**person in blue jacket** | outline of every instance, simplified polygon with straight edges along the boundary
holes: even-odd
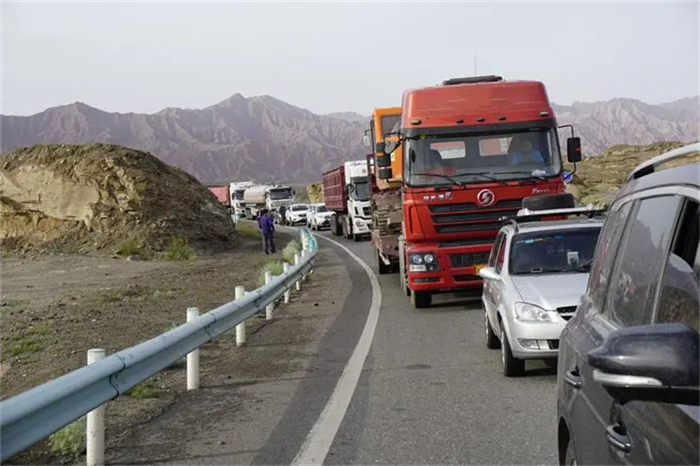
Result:
[[[272,218],[271,218],[267,209],[263,209],[259,218],[258,219],[258,225],[262,232],[263,242],[263,249],[266,254],[275,253],[276,249],[274,241],[274,223]]]
[[[512,153],[511,162],[514,165],[543,164],[545,163],[544,158],[538,149],[534,148],[531,140],[526,138],[521,138],[521,139],[513,141],[516,144]]]

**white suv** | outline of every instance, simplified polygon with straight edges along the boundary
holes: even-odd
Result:
[[[286,218],[287,224],[291,225],[306,224],[307,218],[309,211],[308,205],[304,204],[293,204],[287,208],[286,213]]]
[[[585,291],[592,259],[603,222],[602,211],[590,207],[533,211],[524,209],[498,232],[487,266],[478,272],[484,280],[482,296],[487,348],[501,348],[504,376],[523,375],[527,359],[553,359],[557,357],[560,334],[567,322],[573,315],[580,297]],[[572,218],[564,220],[542,220],[547,217],[560,217],[572,214],[586,214],[591,218]]]

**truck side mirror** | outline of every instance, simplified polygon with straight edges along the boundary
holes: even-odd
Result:
[[[579,137],[571,137],[567,139],[567,158],[570,163],[576,163],[582,161],[581,146],[581,142]]]
[[[363,136],[363,143],[364,147],[368,148],[371,147],[371,142],[369,134],[368,135],[369,130],[365,130],[365,132]]]

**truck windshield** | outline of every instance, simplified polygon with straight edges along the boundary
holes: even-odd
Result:
[[[353,196],[354,200],[361,201],[365,201],[369,200],[369,186],[366,182],[364,183],[355,183],[354,186]]]
[[[243,200],[244,198],[244,190],[236,190],[238,191],[234,191],[233,196],[232,196],[234,200]]]
[[[577,228],[566,230],[542,231],[515,235],[511,243],[509,268],[511,275],[520,275],[575,272],[588,274],[601,227],[594,228]]]
[[[292,198],[292,192],[290,188],[285,189],[269,190],[269,196],[271,200],[275,200],[290,199]]]
[[[471,183],[483,183],[486,174],[499,180],[551,177],[559,174],[561,170],[561,158],[555,128],[535,131],[504,133],[495,135],[429,136],[422,138],[412,138],[405,141],[404,155],[407,168],[407,184],[415,187],[454,184],[447,177],[464,184]]]
[[[401,116],[400,114],[396,115],[386,115],[381,117],[381,125],[382,137],[389,133],[393,130],[395,125],[400,122]]]

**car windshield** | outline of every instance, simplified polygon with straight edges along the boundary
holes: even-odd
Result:
[[[561,168],[561,159],[556,132],[553,128],[535,131],[504,133],[496,135],[431,136],[407,139],[404,144],[404,155],[407,169],[406,183],[413,187],[476,183],[482,183],[488,179],[507,180],[550,177],[560,174]]]
[[[269,195],[270,199],[275,200],[289,199],[292,198],[292,192],[291,188],[287,188],[285,189],[279,189],[271,190],[269,191]]]
[[[292,211],[304,211],[308,210],[308,207],[305,205],[293,205],[291,208]]]
[[[369,200],[369,187],[368,183],[355,183],[355,188],[353,192],[353,196],[355,200],[360,201],[365,201]]]
[[[591,228],[579,228],[564,230],[554,230],[516,234],[511,242],[509,271],[511,275],[519,275],[574,272],[585,273],[589,271],[600,230],[600,226]]]
[[[319,205],[316,209],[316,212],[328,212],[328,210],[326,206],[324,205],[320,206]]]

